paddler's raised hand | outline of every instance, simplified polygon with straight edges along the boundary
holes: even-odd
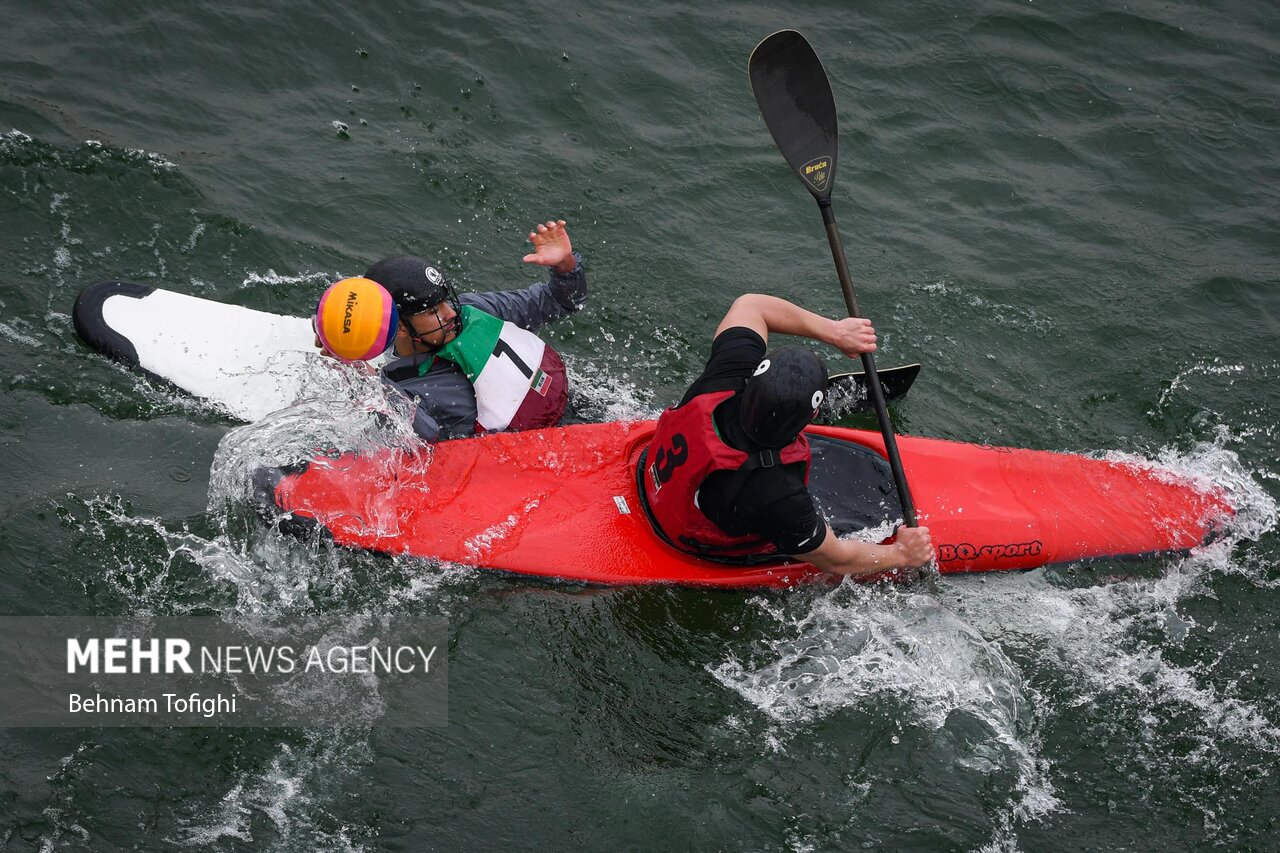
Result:
[[[545,223],[537,225],[535,229],[529,233],[528,237],[534,248],[534,252],[524,255],[523,261],[553,268],[560,273],[571,273],[576,264],[573,254],[572,246],[563,220],[553,221],[549,220]]]
[[[869,319],[851,317],[832,321],[835,326],[828,342],[850,358],[855,358],[865,353],[875,352],[877,348],[877,335]]]

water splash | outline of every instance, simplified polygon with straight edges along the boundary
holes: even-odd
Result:
[[[661,410],[653,405],[651,392],[641,388],[623,372],[598,365],[585,359],[566,355],[565,360],[570,382],[572,405],[578,417],[587,422],[652,419],[657,417]]]
[[[1207,584],[1214,573],[1234,571],[1230,543],[1224,542],[1176,562],[1157,579],[1126,579],[1095,586],[1065,589],[1015,576],[988,576],[981,584],[944,582],[940,597],[980,631],[1024,663],[1043,695],[1051,697],[1040,709],[1044,729],[1058,729],[1108,745],[1108,764],[1140,786],[1139,794],[1150,797],[1157,787],[1197,793],[1183,796],[1187,807],[1200,812],[1210,837],[1229,842],[1231,833],[1214,815],[1234,808],[1231,801],[1266,783],[1280,753],[1280,731],[1272,709],[1234,694],[1245,673],[1232,673],[1221,652],[1198,662],[1186,649],[1215,631],[1216,624],[1201,624],[1184,606],[1212,594]],[[1207,774],[1221,774],[1235,783],[1196,784]]]
[[[1046,732],[1059,725],[1079,726],[1078,715],[1098,708],[1099,724],[1125,730],[1122,742],[1137,744],[1137,755],[1116,759],[1137,762],[1142,779],[1187,775],[1196,769],[1228,766],[1250,786],[1260,784],[1280,752],[1280,726],[1271,709],[1235,694],[1238,677],[1219,671],[1215,663],[1180,663],[1179,658],[1197,635],[1214,630],[1186,613],[1185,602],[1204,596],[1213,575],[1246,573],[1254,584],[1270,584],[1238,554],[1240,547],[1277,529],[1277,504],[1235,453],[1224,446],[1230,438],[1225,433],[1188,451],[1161,449],[1155,461],[1126,454],[1107,455],[1223,491],[1237,511],[1221,540],[1187,557],[1170,559],[1159,578],[1113,578],[1102,585],[1079,587],[1073,570],[932,579],[936,597],[907,589],[860,588],[847,583],[817,600],[753,600],[777,625],[745,658],[731,657],[710,669],[716,679],[751,703],[770,723],[765,746],[779,751],[827,718],[854,708],[870,713],[896,702],[914,723],[941,737],[964,715],[980,723],[981,736],[951,737],[952,763],[981,772],[1004,768],[1015,773],[1005,806],[987,810],[992,835],[984,850],[1017,850],[1017,826],[1063,809],[1065,803],[1042,745]],[[1208,828],[1225,805],[1205,796],[1195,802]],[[1188,737],[1196,741],[1190,750],[1181,746]]]
[[[851,708],[873,709],[887,700],[900,700],[914,718],[910,722],[939,734],[960,717],[978,722],[956,737],[957,760],[980,772],[1004,765],[1017,774],[1009,808],[1021,819],[1034,818],[1060,807],[1048,774],[1048,763],[1039,753],[1035,691],[1027,685],[1017,666],[992,642],[931,596],[894,588],[870,587],[847,583],[799,614],[760,598],[753,602],[777,622],[776,636],[762,641],[750,664],[733,657],[710,670],[719,682],[743,696],[773,722],[767,739],[779,750],[805,725]]]
[[[1103,458],[1135,465],[1151,471],[1157,476],[1190,481],[1207,490],[1217,490],[1223,494],[1236,513],[1227,523],[1223,533],[1233,541],[1256,541],[1275,528],[1280,520],[1280,507],[1258,480],[1274,478],[1274,473],[1261,469],[1249,470],[1238,454],[1225,446],[1236,439],[1229,430],[1224,426],[1217,428],[1214,440],[1196,443],[1189,451],[1167,446],[1157,451],[1155,460],[1125,452],[1112,451],[1102,454]]]
[[[861,383],[853,383],[842,382],[830,384],[827,398],[824,402],[820,418],[822,422],[828,422],[837,421],[857,412],[869,399],[867,387]]]
[[[264,273],[248,272],[242,280],[240,290],[252,289],[262,285],[301,285],[322,287],[340,279],[342,275],[329,272],[310,272],[293,275],[283,275],[270,268]]]
[[[345,452],[368,453],[388,448],[411,449],[421,445],[412,427],[414,402],[385,384],[377,374],[356,365],[343,365],[325,358],[327,369],[309,374],[303,397],[292,405],[269,414],[254,423],[230,431],[220,443],[211,468],[209,511],[216,514],[231,504],[252,501],[253,475],[260,467],[278,467],[310,460],[319,455]]]
[[[464,572],[445,570],[422,561],[343,551],[287,537],[264,525],[255,512],[252,475],[259,469],[310,460],[319,454],[350,450],[372,452],[420,446],[410,426],[412,403],[396,393],[389,394],[380,379],[354,371],[330,371],[328,388],[312,387],[314,397],[268,416],[258,423],[231,430],[221,441],[212,464],[207,514],[195,519],[173,522],[135,514],[120,498],[108,495],[83,500],[71,494],[59,511],[65,524],[104,544],[109,557],[100,577],[105,585],[132,606],[172,613],[214,607],[232,614],[286,615],[318,607],[377,608],[426,600]],[[402,454],[383,454],[391,466],[398,464]],[[395,493],[386,494],[387,506],[394,508]]]
[[[1237,511],[1222,539],[1185,557],[1169,559],[1159,577],[1112,577],[1097,585],[1076,585],[1092,576],[1070,569],[1026,576],[988,575],[979,580],[946,578],[939,581],[939,599],[1023,665],[1041,694],[1054,698],[1039,710],[1045,726],[1088,727],[1090,736],[1124,746],[1111,760],[1134,768],[1129,776],[1151,786],[1163,777],[1173,790],[1184,790],[1199,774],[1227,772],[1247,791],[1263,783],[1280,752],[1280,722],[1271,708],[1236,694],[1248,672],[1231,673],[1229,634],[1210,639],[1218,625],[1194,615],[1189,606],[1213,596],[1213,580],[1222,575],[1240,576],[1257,586],[1275,586],[1249,558],[1246,543],[1256,541],[1277,528],[1277,503],[1257,480],[1263,472],[1248,472],[1236,453],[1223,446],[1229,438],[1223,431],[1215,442],[1199,444],[1186,453],[1165,447],[1158,455],[1158,465],[1172,474],[1222,490]],[[1209,836],[1229,841],[1230,833],[1214,815],[1231,808],[1232,786],[1218,784],[1187,802],[1201,813]],[[1151,460],[1111,453],[1125,461],[1151,465]],[[1200,646],[1216,650],[1206,660]]]
[[[241,771],[218,801],[181,820],[179,830],[165,842],[183,847],[207,848],[225,839],[252,844],[254,849],[336,851],[351,853],[368,849],[344,821],[336,818],[328,808],[340,800],[337,789],[374,761],[366,732],[339,730],[305,730],[301,744],[279,743],[274,755],[261,768]]]
[[[1179,372],[1161,393],[1154,408],[1149,414],[1154,415],[1164,408],[1174,394],[1180,389],[1185,388],[1189,379],[1198,376],[1236,376],[1243,375],[1248,371],[1244,364],[1224,364],[1219,358],[1215,357],[1210,361],[1195,364]]]

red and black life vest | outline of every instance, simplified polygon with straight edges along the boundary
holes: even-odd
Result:
[[[737,392],[723,391],[698,395],[681,406],[663,411],[646,453],[641,478],[651,521],[666,540],[681,551],[701,556],[743,556],[774,553],[776,549],[771,543],[755,535],[731,536],[709,519],[697,505],[698,491],[708,476],[718,471],[741,471],[745,474],[757,467],[805,462],[805,483],[811,456],[809,444],[803,433],[780,451],[764,451],[752,454],[730,447],[717,433],[713,417],[714,408]]]

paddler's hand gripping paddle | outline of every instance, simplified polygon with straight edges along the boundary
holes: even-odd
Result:
[[[783,156],[818,203],[850,317],[859,317],[859,309],[830,201],[836,171],[838,140],[836,109],[831,87],[819,58],[804,37],[795,30],[782,30],[767,37],[754,48],[749,60],[749,74],[753,92],[765,122]],[[861,355],[870,399],[874,406],[907,526],[917,527],[917,521],[872,353]]]

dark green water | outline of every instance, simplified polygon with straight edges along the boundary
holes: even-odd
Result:
[[[1280,846],[1280,543],[1275,532],[1280,463],[1275,417],[1280,395],[1280,16],[1272,3],[947,3],[443,5],[363,9],[305,4],[26,4],[4,0],[5,49],[0,57],[0,477],[0,610],[14,614],[400,610],[450,618],[450,726],[436,730],[0,730],[0,850],[319,849],[1127,850],[1272,849]],[[1244,513],[1231,542],[1190,558],[1054,568],[1011,577],[940,579],[913,587],[744,595],[664,589],[584,590],[305,548],[209,505],[210,462],[234,423],[113,366],[75,342],[67,315],[81,285],[116,276],[270,311],[305,314],[326,282],[401,250],[442,257],[469,288],[513,287],[531,280],[519,261],[530,223],[562,215],[587,259],[593,292],[587,311],[553,331],[590,417],[646,416],[677,396],[700,364],[716,321],[738,292],[763,289],[835,316],[842,305],[816,210],[769,140],[746,85],[745,58],[759,38],[786,25],[803,29],[824,59],[839,102],[843,149],[835,203],[863,305],[882,333],[881,364],[921,361],[925,372],[895,416],[909,433],[1072,451],[1123,450],[1216,480],[1236,492]]]

